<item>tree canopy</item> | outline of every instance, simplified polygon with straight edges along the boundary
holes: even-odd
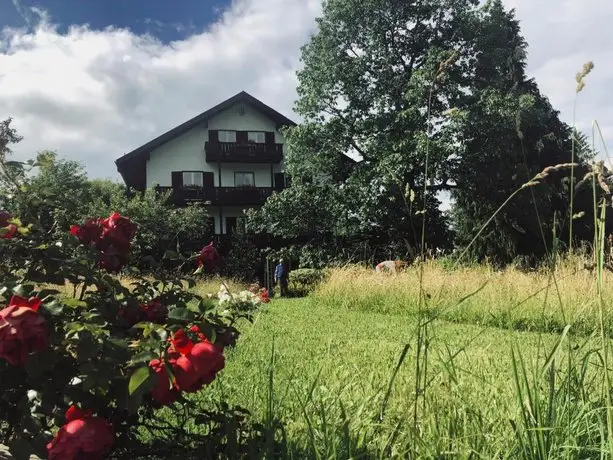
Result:
[[[305,122],[287,131],[288,150],[285,167],[293,178],[324,177],[306,186],[297,181],[301,189],[287,190],[264,206],[260,228],[276,234],[290,235],[289,223],[299,217],[301,228],[369,239],[385,236],[388,240],[404,240],[413,248],[421,248],[422,224],[425,215],[424,241],[431,247],[450,246],[451,240],[447,217],[438,209],[437,191],[450,190],[454,201],[453,226],[459,245],[465,245],[510,195],[546,167],[571,162],[572,132],[525,72],[527,46],[513,11],[506,11],[500,0],[492,0],[483,5],[470,0],[326,0],[315,36],[302,48],[303,69],[298,72],[298,99],[295,107]],[[567,213],[568,172],[562,168],[535,187],[523,189],[497,216],[470,251],[475,258],[490,256],[506,262],[521,254],[545,255],[555,221],[567,222],[562,214]],[[581,163],[590,158],[580,139],[575,160]],[[350,169],[342,159],[347,154],[360,160]]]

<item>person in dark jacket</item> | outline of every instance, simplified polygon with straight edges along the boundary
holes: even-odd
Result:
[[[280,291],[280,296],[287,296],[288,292],[288,271],[284,263],[284,259],[280,259],[278,264],[275,268],[275,272],[274,276],[276,285],[278,283]]]

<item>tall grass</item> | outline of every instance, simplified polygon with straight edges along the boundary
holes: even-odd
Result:
[[[555,269],[555,276],[566,307],[564,313],[559,307],[559,298],[549,293],[553,283],[549,267],[532,272],[526,272],[513,268],[498,271],[486,266],[476,266],[451,270],[434,261],[425,262],[423,281],[420,289],[420,267],[410,267],[402,274],[385,276],[363,267],[354,267],[332,270],[326,283],[319,286],[314,295],[318,302],[331,308],[383,313],[409,317],[417,315],[419,290],[423,289],[426,299],[426,309],[429,315],[450,321],[521,330],[548,332],[560,332],[570,323],[574,332],[589,335],[599,328],[599,306],[597,281],[592,273],[584,269],[584,261],[576,256],[559,261]],[[602,273],[603,293],[604,304],[613,302],[613,273]],[[612,319],[605,318],[606,323]]]

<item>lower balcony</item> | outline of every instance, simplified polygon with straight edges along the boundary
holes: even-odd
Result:
[[[162,193],[167,192],[171,192],[171,198],[173,203],[177,205],[183,205],[188,203],[199,202],[214,205],[262,205],[272,193],[274,189],[271,187],[216,187],[212,188],[190,187],[183,187],[175,189],[171,187],[158,187],[156,190]]]

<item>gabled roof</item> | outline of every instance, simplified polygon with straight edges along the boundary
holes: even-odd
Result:
[[[295,126],[296,123],[244,91],[243,91],[198,115],[141,146],[117,159],[115,162],[120,173],[121,173],[121,166],[126,163],[146,155],[152,150],[178,137],[193,128],[238,103],[245,103],[277,123],[278,126]]]

